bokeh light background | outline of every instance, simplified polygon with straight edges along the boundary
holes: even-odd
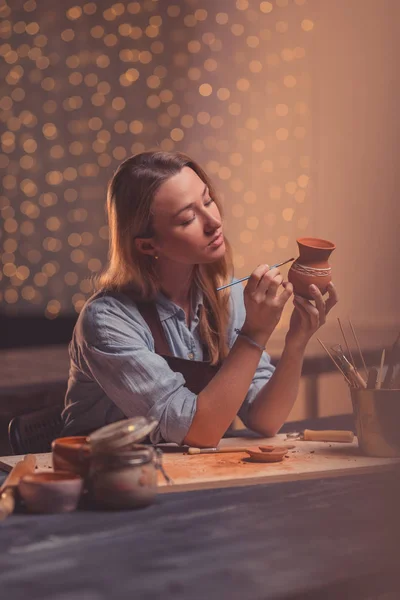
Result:
[[[66,313],[78,313],[92,292],[91,277],[102,269],[107,258],[108,236],[104,206],[106,185],[118,164],[130,154],[154,147],[187,152],[202,164],[214,180],[225,205],[226,231],[233,245],[236,276],[248,275],[259,262],[276,262],[290,257],[295,250],[295,238],[310,233],[313,200],[310,170],[312,156],[309,50],[313,42],[314,23],[310,17],[306,0],[203,0],[120,2],[72,2],[0,0],[1,113],[1,232],[0,307],[6,314],[37,313],[53,318]]]

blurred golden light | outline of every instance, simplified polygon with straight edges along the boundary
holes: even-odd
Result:
[[[233,24],[231,27],[231,33],[232,31],[233,35],[238,36],[242,35],[244,32],[244,26],[241,24]]]
[[[229,19],[229,17],[227,13],[218,13],[215,18],[216,22],[221,25],[223,25],[227,23]]]
[[[285,86],[289,88],[296,86],[297,81],[295,77],[292,75],[287,75],[289,76],[285,76],[283,80]]]
[[[292,221],[292,220],[294,213],[294,209],[292,208],[285,208],[282,212],[282,216],[284,220],[288,222]]]
[[[305,188],[308,186],[309,180],[309,176],[302,174],[297,178],[297,182],[300,188]]]
[[[312,20],[308,19],[304,19],[301,23],[301,27],[303,30],[307,32],[312,30],[314,26],[314,22]]]
[[[249,230],[255,230],[258,228],[259,224],[259,219],[256,217],[249,217],[246,221],[246,225]]]
[[[239,237],[240,241],[245,244],[247,244],[251,243],[253,239],[253,235],[251,231],[247,230],[243,230],[240,234]]]
[[[276,132],[276,138],[281,141],[284,141],[288,139],[289,133],[287,129],[285,128],[279,128]]]
[[[170,134],[171,139],[174,141],[180,141],[182,140],[184,136],[184,132],[182,129],[178,128],[173,128]]]
[[[22,234],[28,237],[28,236],[33,235],[34,231],[35,231],[35,227],[33,223],[28,221],[25,221],[21,223],[20,230],[21,234]]]
[[[276,31],[279,33],[286,33],[288,30],[288,23],[284,21],[278,21],[275,26]]]
[[[242,78],[238,80],[237,79],[236,86],[239,91],[246,91],[249,89],[250,85],[250,83],[248,79]]]

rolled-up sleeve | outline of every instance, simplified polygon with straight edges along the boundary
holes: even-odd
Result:
[[[109,304],[103,302],[98,307],[94,304],[88,307],[82,325],[80,349],[84,360],[92,376],[107,396],[123,413],[126,417],[141,416],[153,417],[160,423],[150,438],[153,443],[164,441],[182,443],[189,429],[196,410],[197,396],[185,386],[185,380],[182,374],[172,371],[165,359],[155,353],[153,339],[147,326],[138,314],[136,321],[129,313],[122,313]]]
[[[249,410],[260,389],[268,382],[274,372],[275,368],[270,361],[270,357],[265,350],[261,356],[259,363],[251,383],[247,394],[237,414],[246,426],[249,427],[248,418]],[[235,329],[240,329],[244,322],[246,314],[243,293],[244,289],[241,283],[231,287],[231,318],[230,327],[228,333],[228,343],[231,348],[237,336]]]

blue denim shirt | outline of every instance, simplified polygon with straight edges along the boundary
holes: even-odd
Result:
[[[99,291],[88,300],[78,318],[69,347],[70,365],[68,387],[65,400],[63,435],[73,435],[93,430],[125,417],[142,416],[154,417],[160,423],[151,436],[152,444],[166,441],[181,444],[189,429],[196,411],[197,396],[186,387],[183,375],[172,371],[165,360],[154,352],[154,341],[149,328],[139,312],[133,300],[123,293]],[[202,295],[200,291],[193,305],[193,317],[189,329],[183,310],[160,293],[156,305],[172,354],[177,357],[199,361],[203,360],[202,345],[199,336],[199,308],[202,302]],[[267,353],[264,351],[245,399],[238,413],[246,425],[249,407],[260,389],[272,375],[274,368]],[[230,348],[238,335],[233,330],[242,326],[245,316],[242,284],[231,287],[230,309],[231,314],[227,335]]]

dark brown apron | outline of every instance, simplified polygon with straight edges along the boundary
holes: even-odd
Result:
[[[136,302],[137,307],[141,315],[148,325],[154,339],[155,348],[155,352],[164,358],[173,371],[181,373],[185,380],[187,388],[194,393],[198,394],[204,389],[214,376],[218,372],[220,365],[211,366],[208,361],[196,361],[179,358],[172,355],[162,325],[155,303],[151,302],[142,303]],[[208,351],[204,348],[204,355],[208,357]]]

